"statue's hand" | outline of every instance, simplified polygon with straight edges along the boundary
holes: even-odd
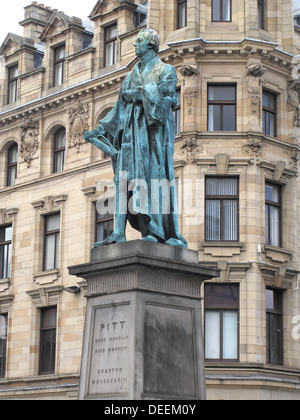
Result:
[[[97,129],[90,131],[85,132],[83,136],[83,137],[86,142],[91,142],[93,138],[97,138],[100,135],[104,135],[105,133],[105,131],[103,127],[101,126],[100,125]]]
[[[95,137],[97,137],[97,135],[96,130],[92,130],[94,131],[86,131],[83,136],[83,139],[87,142],[91,142],[91,139]]]

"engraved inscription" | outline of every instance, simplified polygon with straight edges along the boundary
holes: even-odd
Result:
[[[89,383],[89,394],[121,394],[128,393],[129,355],[129,304],[125,305],[116,305],[118,306],[96,308],[94,314],[94,329],[92,338],[90,374]]]

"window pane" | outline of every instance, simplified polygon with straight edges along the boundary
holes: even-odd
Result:
[[[235,178],[206,178],[206,196],[237,196],[238,194],[238,180]]]
[[[238,239],[238,204],[236,200],[224,200],[223,203],[223,240],[228,241],[237,241]]]
[[[65,47],[63,46],[64,47],[57,48],[55,51],[55,59],[57,60],[64,59],[65,57]]]
[[[209,241],[214,241],[212,240],[218,241],[221,239],[220,226],[220,201],[216,200],[206,200],[206,240]]]
[[[280,246],[280,209],[272,206],[269,207],[270,215],[270,230],[269,235],[270,233],[270,245],[276,246]]]
[[[106,31],[106,40],[107,40],[117,37],[117,26],[113,26],[115,27],[108,28]]]
[[[239,308],[239,286],[235,284],[210,284],[206,283],[205,286],[205,308],[213,307],[217,307],[220,309],[226,308],[228,309]]]
[[[273,310],[275,309],[274,302],[274,291],[272,290],[267,289],[266,292],[266,308],[269,309]]]
[[[56,151],[58,149],[64,148],[66,144],[66,130],[64,129],[60,129],[55,135],[55,147]]]
[[[55,362],[56,340],[56,330],[45,330],[47,331],[42,331],[41,336],[41,361],[40,372],[43,373],[54,373],[55,371]]]
[[[114,43],[115,42],[111,42],[106,45],[106,64],[107,66],[115,64]]]
[[[6,227],[5,230],[5,241],[11,241],[12,239],[12,227]]]
[[[46,232],[50,232],[52,231],[59,230],[60,228],[60,214],[53,214],[55,215],[47,216],[46,219]]]
[[[270,108],[271,110],[275,110],[275,98],[276,98],[274,94],[270,94],[265,92],[263,94],[263,106],[267,108]]]
[[[10,67],[9,74],[9,79],[12,79],[18,77],[18,66],[16,66],[11,68]]]
[[[223,2],[223,15],[222,20],[225,21],[230,21],[231,19],[231,0],[222,0]]]
[[[7,334],[7,316],[1,315],[0,316],[0,340],[6,340]]]
[[[8,154],[8,163],[10,164],[17,163],[18,159],[18,146],[16,145],[14,145],[10,147]]]
[[[266,184],[265,189],[266,200],[269,201],[276,203],[280,203],[280,187],[275,185]]]
[[[7,315],[0,315],[0,376],[1,378],[5,377],[6,369],[6,357],[7,337]]]
[[[46,242],[45,247],[45,271],[55,269],[55,242],[56,240],[55,235],[48,235],[45,239]]]
[[[224,311],[223,314],[223,359],[238,359],[238,313],[235,311]]]
[[[17,81],[13,82],[12,81],[9,85],[9,103],[13,103],[16,102],[17,96]]]
[[[57,311],[56,307],[54,307],[52,308],[43,309],[42,311],[42,315],[41,324],[42,329],[49,328],[56,328],[57,320]]]
[[[60,248],[60,234],[56,234],[55,237],[55,257],[54,268],[59,268],[59,264]]]
[[[265,207],[265,240],[266,244],[270,244],[269,241],[270,243],[269,236],[269,207],[267,204]]]
[[[268,119],[269,123],[268,121],[269,127],[268,132],[265,134],[271,135],[269,136],[275,137],[275,115],[271,113],[268,114]]]
[[[221,131],[221,106],[217,105],[209,105],[208,108],[208,131]]]
[[[17,167],[14,166],[14,167],[9,168],[8,173],[8,181],[7,186],[14,186],[16,181],[17,175]]]
[[[181,3],[183,4],[179,4],[178,9],[178,23],[179,28],[181,28],[185,27],[187,23],[186,20],[186,3]]]
[[[10,278],[11,274],[11,244],[7,245],[5,251],[7,256],[6,267],[6,278]]]
[[[273,364],[280,364],[281,362],[281,317],[282,316],[270,313],[267,313],[267,330],[268,334],[267,345],[267,350],[268,358],[267,362]]]
[[[62,62],[55,65],[55,86],[59,86],[63,84],[64,82],[64,63]]]
[[[54,169],[55,173],[60,172],[62,172],[64,167],[64,151],[55,153],[55,162]]]
[[[236,109],[235,105],[224,105],[223,108],[223,131],[235,131],[236,129]]]
[[[221,0],[214,0],[212,1],[213,13],[213,21],[220,21],[221,19],[221,13],[220,15],[221,5],[220,7]]]
[[[206,311],[205,316],[205,359],[220,359],[220,311]]]
[[[235,86],[217,85],[213,86],[209,86],[209,88],[208,97],[209,101],[235,101],[236,91]]]

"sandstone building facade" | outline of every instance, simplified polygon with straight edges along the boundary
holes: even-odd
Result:
[[[107,235],[113,228],[113,216],[100,216],[97,208],[113,201],[111,162],[103,153],[81,139],[84,131],[93,129],[115,103],[123,79],[136,63],[133,44],[140,29],[147,26],[159,32],[161,39],[160,59],[176,67],[178,75],[178,105],[175,111],[177,126],[174,159],[178,191],[180,232],[188,241],[190,249],[198,250],[200,262],[221,269],[221,278],[203,285],[207,399],[300,399],[300,297],[298,278],[300,271],[300,200],[299,165],[300,113],[299,100],[300,8],[293,8],[292,0],[176,0],[98,0],[86,21],[35,2],[24,8],[23,37],[9,33],[1,45],[0,132],[0,399],[77,399],[85,313],[85,284],[69,276],[67,267],[88,262],[93,243]],[[137,233],[128,228],[127,239],[140,238]]]

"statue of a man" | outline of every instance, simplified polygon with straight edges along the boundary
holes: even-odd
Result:
[[[174,168],[173,161],[175,132],[175,121],[173,111],[177,104],[176,88],[177,84],[177,76],[175,68],[162,62],[158,56],[160,41],[159,35],[153,30],[145,29],[140,32],[134,45],[136,49],[136,54],[140,59],[134,70],[125,77],[120,92],[118,100],[112,109],[104,119],[100,121],[97,129],[84,134],[84,138],[111,156],[114,172],[116,210],[115,215],[115,229],[111,236],[104,241],[93,245],[98,247],[114,243],[126,242],[125,230],[128,220],[133,228],[141,232],[143,240],[183,247],[187,248],[187,241],[178,233],[178,219],[176,207],[176,198]]]

